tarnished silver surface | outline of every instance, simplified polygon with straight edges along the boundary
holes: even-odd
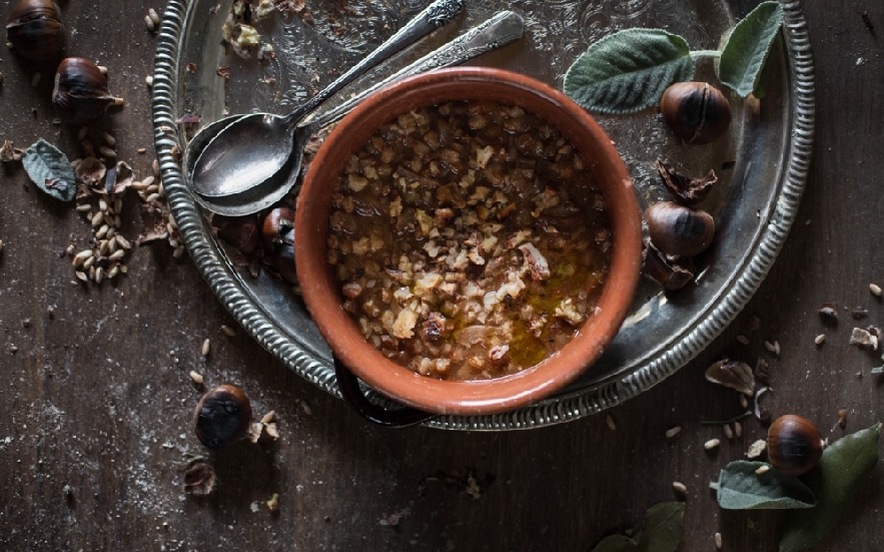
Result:
[[[430,425],[446,429],[479,430],[527,429],[564,422],[602,411],[637,395],[674,373],[720,334],[752,296],[776,259],[796,216],[810,160],[814,126],[814,80],[812,55],[803,14],[798,2],[785,2],[786,25],[771,54],[768,92],[757,115],[741,101],[734,101],[734,122],[728,137],[709,147],[684,147],[669,135],[655,114],[597,117],[617,145],[631,173],[642,206],[666,197],[653,163],[659,157],[696,175],[715,168],[721,180],[706,205],[716,217],[719,230],[716,243],[703,260],[705,268],[696,285],[675,294],[664,295],[656,284],[646,280],[640,285],[631,315],[604,357],[571,386],[544,402],[497,416],[436,418]],[[334,11],[342,4],[328,0],[306,1],[304,11],[284,17],[277,13],[256,26],[275,45],[276,58],[264,64],[225,53],[219,44],[226,5],[213,15],[214,0],[169,0],[158,42],[153,91],[155,140],[167,194],[190,254],[220,300],[255,339],[298,374],[327,392],[338,395],[330,353],[304,308],[287,287],[263,272],[257,279],[234,269],[223,247],[213,240],[206,217],[184,187],[174,153],[188,138],[173,122],[186,113],[199,114],[204,124],[234,112],[286,112],[341,73],[427,4],[428,0],[350,0],[347,13]],[[396,69],[500,10],[508,8],[526,19],[526,39],[475,62],[519,71],[560,87],[567,68],[593,41],[622,28],[659,27],[684,36],[694,50],[716,48],[723,33],[759,2],[734,0],[528,0],[512,1],[468,0],[464,15],[415,49],[391,62]],[[714,78],[711,63],[701,60],[697,78]],[[230,66],[230,80],[225,83],[216,73],[217,66]],[[355,91],[382,77],[375,74],[354,84]],[[191,62],[197,67],[193,72],[183,70]]]

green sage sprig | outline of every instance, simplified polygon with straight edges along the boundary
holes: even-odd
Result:
[[[587,110],[612,114],[628,114],[657,106],[664,90],[673,83],[692,80],[696,70],[697,58],[717,58],[718,62],[715,67],[720,83],[744,98],[756,92],[760,95],[761,76],[773,42],[783,22],[784,10],[780,2],[768,1],[760,4],[733,28],[721,50],[702,50],[692,51],[684,38],[661,29],[627,29],[605,37],[594,44],[572,64],[565,77],[564,92]]]

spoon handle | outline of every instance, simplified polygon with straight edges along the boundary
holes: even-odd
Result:
[[[436,0],[422,11],[377,48],[371,52],[358,63],[295,110],[285,117],[285,123],[290,124],[296,124],[306,115],[310,113],[327,99],[368,70],[434,30],[451,22],[463,9],[465,0]]]
[[[517,13],[502,10],[489,19],[376,84],[362,91],[340,105],[317,116],[314,122],[309,123],[312,128],[321,128],[339,120],[364,99],[378,90],[390,84],[406,77],[426,72],[434,69],[462,64],[474,58],[518,40],[524,33],[524,21]]]

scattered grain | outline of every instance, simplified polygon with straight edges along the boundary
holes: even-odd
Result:
[[[195,384],[200,385],[202,384],[204,380],[203,376],[199,373],[195,371],[190,371],[189,375],[192,380]]]
[[[111,148],[107,146],[103,145],[99,147],[99,153],[103,156],[109,158],[116,158],[116,152]]]
[[[209,355],[211,347],[211,342],[209,338],[206,338],[202,343],[201,350],[201,354],[203,357],[207,357]]]
[[[751,343],[750,342],[749,338],[743,335],[739,335],[735,338],[739,343],[744,345],[748,345]]]
[[[665,434],[666,438],[672,438],[679,434],[682,430],[681,426],[674,426],[666,431]]]
[[[263,424],[267,424],[275,421],[276,417],[276,415],[275,411],[270,411],[261,418],[260,422]]]
[[[721,533],[717,532],[716,532],[713,539],[716,549],[721,550],[723,547],[723,542]]]
[[[878,297],[881,297],[884,292],[880,286],[872,282],[869,286],[870,292],[874,295]]]
[[[764,464],[755,470],[756,475],[761,475],[768,472],[770,469],[770,465]]]
[[[780,346],[779,342],[775,340],[774,342],[766,341],[764,343],[765,348],[771,353],[777,356],[781,355],[780,354]]]
[[[824,334],[820,334],[815,337],[814,341],[815,345],[819,346],[823,344],[824,343],[826,339],[826,335]]]
[[[740,399],[740,403],[742,408],[748,408],[748,399],[746,395],[745,394],[741,394],[739,395]]]
[[[235,329],[227,325],[223,325],[222,324],[221,329],[224,334],[229,337],[235,337],[237,334]]]
[[[720,444],[720,440],[716,438],[714,438],[709,440],[704,443],[704,449],[707,450],[712,450],[717,448]]]
[[[114,136],[107,132],[106,131],[102,131],[101,135],[104,142],[107,146],[114,147],[116,143],[116,140]]]
[[[312,412],[312,407],[309,402],[303,399],[299,399],[298,402],[302,410],[305,414],[309,416],[312,415],[313,411]]]
[[[156,30],[156,25],[153,21],[149,16],[150,15],[145,15],[144,20],[145,26],[149,32],[155,32]]]
[[[152,87],[153,85],[154,77],[151,75],[149,75],[145,77],[145,82],[148,87]]]
[[[681,482],[675,480],[672,484],[673,489],[678,493],[682,495],[684,495],[687,493],[687,489],[686,485]]]
[[[738,438],[742,437],[743,432],[743,428],[741,423],[739,421],[735,421],[737,422],[734,422],[734,435]]]
[[[610,414],[607,414],[605,420],[607,425],[610,430],[614,431],[617,427],[615,422]]]
[[[847,410],[845,409],[840,409],[838,413],[839,415],[838,425],[842,430],[846,428],[847,422]]]
[[[734,435],[733,429],[732,428],[730,424],[725,424],[723,427],[724,433],[727,439],[729,440],[733,439]]]

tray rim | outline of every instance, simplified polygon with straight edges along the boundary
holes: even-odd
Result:
[[[667,351],[631,371],[593,385],[571,396],[553,398],[506,413],[486,416],[442,416],[426,422],[427,426],[442,429],[477,431],[495,431],[538,428],[575,420],[607,410],[655,386],[684,366],[726,329],[757,291],[776,259],[796,218],[806,182],[812,154],[815,119],[815,81],[813,59],[806,20],[799,2],[783,2],[785,18],[782,33],[791,88],[791,129],[781,184],[775,196],[776,208],[761,234],[750,261],[702,322],[682,337]],[[201,211],[186,188],[177,158],[182,142],[177,124],[177,77],[180,73],[180,44],[187,16],[195,0],[169,0],[157,38],[152,89],[152,111],[155,149],[171,210],[190,255],[198,269],[222,304],[255,340],[290,369],[321,389],[339,398],[341,394],[332,368],[314,357],[293,342],[251,299],[238,285],[238,279],[206,229]],[[374,392],[369,393],[381,402],[393,405]]]

